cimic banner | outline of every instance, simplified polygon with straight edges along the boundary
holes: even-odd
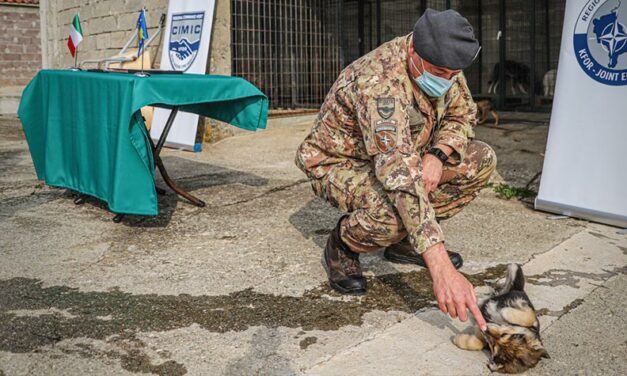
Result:
[[[535,205],[537,209],[600,222],[627,228],[627,1],[615,0],[567,0],[555,93],[540,189]]]
[[[205,74],[207,65],[215,7],[215,0],[170,0],[168,10],[161,60],[160,69],[180,71],[187,73]],[[179,111],[166,141],[166,146],[190,150],[194,148],[199,116],[195,114]],[[151,130],[151,138],[157,140],[161,135],[171,110],[156,108]]]

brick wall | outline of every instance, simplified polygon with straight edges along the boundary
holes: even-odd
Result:
[[[41,54],[39,9],[35,7],[0,5],[0,88],[10,86],[23,86],[32,78],[41,67]]]
[[[130,37],[135,27],[140,7],[146,7],[146,13],[149,35],[153,34],[157,28],[161,15],[167,12],[168,0],[41,0],[40,5],[47,16],[44,28],[44,38],[46,42],[45,51],[47,59],[45,66],[49,68],[64,68],[72,65],[73,61],[66,47],[71,22],[75,14],[80,12],[81,25],[84,36],[84,40],[79,47],[79,61],[113,56],[119,51]],[[229,0],[217,0],[210,54],[210,73],[230,74],[230,11]],[[159,50],[151,49],[152,57],[159,62],[163,42],[158,39],[153,42],[152,46],[156,46],[161,43]]]

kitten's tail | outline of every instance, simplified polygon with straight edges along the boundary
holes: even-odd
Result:
[[[511,291],[524,291],[525,281],[521,265],[516,264],[509,264],[507,272],[506,280],[499,294],[499,295],[507,293]]]

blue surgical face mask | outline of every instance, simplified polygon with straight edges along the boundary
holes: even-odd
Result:
[[[436,76],[428,72],[424,67],[424,62],[421,57],[422,64],[423,66],[422,73],[415,81],[422,91],[430,97],[440,97],[446,94],[452,85],[454,81],[455,77],[448,79]]]

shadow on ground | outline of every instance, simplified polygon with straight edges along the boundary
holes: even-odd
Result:
[[[164,163],[172,179],[183,189],[203,199],[204,197],[196,192],[212,188],[239,184],[254,187],[267,186],[268,179],[249,173],[173,156],[164,157]],[[66,200],[70,210],[77,210],[72,201],[77,197],[77,193],[71,190],[52,188],[43,190],[38,188],[44,184],[42,183],[33,188],[27,195],[18,196],[0,200],[0,213],[6,212],[10,215],[0,216],[0,220],[10,218],[13,213],[19,211],[29,210],[56,200]],[[153,217],[128,215],[122,222],[129,227],[167,227],[173,215],[179,204],[194,206],[167,187],[163,181],[158,175],[156,185],[166,189],[166,195],[158,195],[159,215]],[[96,215],[109,216],[113,218],[114,214],[108,212],[108,207],[105,202],[94,197],[87,196],[83,204],[85,208]]]
[[[214,187],[225,186],[236,184],[255,187],[268,185],[268,179],[253,174],[174,156],[163,157],[163,162],[170,176],[179,187],[204,201],[203,197],[195,192]],[[179,204],[193,205],[184,198],[179,196],[168,187],[160,177],[157,177],[157,186],[165,189],[167,194],[159,196],[159,215],[155,217],[138,217],[126,219],[125,224],[132,227],[166,227],[169,223],[175,210]]]
[[[289,222],[307,239],[311,239],[319,247],[323,249],[326,243],[328,236],[336,225],[341,214],[339,210],[333,207],[325,201],[319,198],[314,198],[309,201],[297,211],[289,217]]]

